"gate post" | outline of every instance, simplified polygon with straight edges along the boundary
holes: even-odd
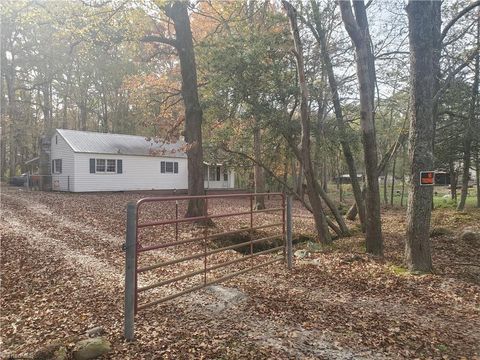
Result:
[[[137,203],[131,202],[127,204],[127,219],[126,242],[125,246],[126,256],[125,279],[125,285],[124,332],[124,336],[127,341],[133,341],[134,336],[135,299],[136,295],[135,291],[136,271],[136,204]]]
[[[293,252],[292,235],[292,195],[288,194],[290,195],[287,195],[286,218],[286,240],[287,266],[289,270],[292,269]]]

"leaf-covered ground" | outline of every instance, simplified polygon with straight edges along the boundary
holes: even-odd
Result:
[[[136,341],[128,344],[122,340],[123,288],[125,209],[127,202],[141,198],[141,194],[74,194],[29,192],[6,187],[2,189],[1,248],[1,359],[10,356],[29,356],[46,343],[82,334],[89,328],[102,325],[114,348],[109,358],[120,359],[185,358],[200,359],[274,358],[279,359],[343,359],[480,358],[480,244],[459,240],[456,235],[465,227],[480,228],[480,211],[473,209],[461,214],[446,209],[434,211],[432,243],[435,275],[411,276],[402,269],[405,217],[402,209],[384,209],[385,259],[381,261],[365,256],[361,234],[337,241],[329,249],[306,243],[296,245],[311,252],[307,258],[296,260],[294,269],[289,272],[281,262],[224,282],[221,288],[202,290],[140,312],[136,320]],[[142,261],[149,264],[203,251],[203,244],[197,244],[145,255]],[[202,267],[201,259],[165,271],[153,272],[140,278],[141,284],[150,284],[162,276],[170,277]],[[296,203],[294,209],[294,230],[296,234],[313,235],[312,217]],[[249,208],[248,200],[216,200],[210,204],[213,212],[241,211]],[[144,243],[175,239],[175,228],[170,226],[157,231],[145,231],[142,236]],[[144,208],[143,219],[170,218],[175,214],[173,204],[168,206]],[[199,278],[148,293],[141,301],[149,301],[199,282]],[[249,216],[232,219],[217,219],[215,232],[249,224]],[[179,228],[179,239],[200,234],[203,230],[184,225]],[[278,214],[271,213],[256,217],[254,226],[278,221]],[[229,261],[243,255],[230,251],[213,258],[215,262]],[[234,299],[222,293],[237,290],[245,295]],[[266,206],[277,207],[279,202],[269,199]],[[272,255],[264,255],[254,261],[267,261]],[[185,204],[180,203],[178,211],[182,214]]]

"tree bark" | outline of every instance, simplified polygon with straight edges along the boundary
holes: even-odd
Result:
[[[387,193],[388,183],[388,167],[386,167],[384,175],[383,184],[383,193],[384,201],[385,205],[388,205],[388,197]]]
[[[463,211],[465,207],[466,199],[468,195],[468,190],[469,174],[471,163],[471,154],[473,138],[475,118],[475,113],[478,94],[479,76],[479,63],[480,57],[478,49],[475,59],[474,74],[474,79],[472,87],[472,94],[470,104],[469,114],[465,130],[464,139],[463,171],[462,178],[462,186],[460,200],[458,204],[457,210]],[[480,44],[480,18],[477,22],[477,48]]]
[[[394,201],[395,189],[394,190],[395,184],[395,179],[396,155],[393,160],[392,169],[392,181],[391,188],[390,201],[390,205],[392,206],[394,205]]]
[[[51,83],[47,83],[42,86],[43,102],[42,108],[44,119],[44,133],[49,134],[51,133],[52,127],[52,108],[51,87]]]
[[[409,21],[410,61],[410,81],[411,103],[412,109],[410,119],[409,148],[410,172],[410,179],[407,210],[407,224],[405,254],[405,261],[410,271],[430,272],[432,268],[430,245],[429,239],[430,233],[431,209],[433,194],[433,186],[420,186],[420,172],[432,170],[433,162],[433,145],[432,138],[434,129],[433,108],[433,100],[435,85],[435,40],[438,36],[436,24],[441,13],[436,11],[434,1],[418,1],[410,0],[406,8]]]
[[[0,114],[1,118],[0,129],[0,154],[1,158],[0,165],[1,179],[4,180],[6,176],[7,161],[6,152],[7,148],[6,146],[7,142],[6,131],[6,123],[7,115],[5,110],[7,106],[6,101],[4,96],[1,96]]]
[[[253,131],[254,139],[254,158],[256,159],[256,163],[254,165],[254,179],[255,193],[265,193],[265,183],[264,172],[262,167],[257,164],[261,161],[261,130],[259,121],[256,117],[254,120],[254,127]],[[255,196],[255,209],[260,210],[265,209],[265,198],[264,194],[259,196]]]
[[[343,236],[349,236],[349,230],[342,215],[332,200],[324,190],[320,183],[316,181],[318,192],[321,198],[325,203],[332,213],[334,217],[338,224]]]
[[[173,20],[175,31],[175,47],[179,56],[182,79],[182,95],[185,107],[185,140],[187,144],[188,174],[188,194],[192,196],[199,195],[204,195],[203,151],[202,144],[202,119],[203,115],[198,96],[198,89],[196,63],[191,29],[186,2],[180,1],[176,1],[166,7],[166,15]],[[205,202],[202,198],[189,200],[186,216],[191,217],[201,216],[205,214]]]
[[[374,60],[371,47],[371,41],[368,27],[368,23],[364,1],[353,1],[355,13],[355,18],[353,15],[350,1],[340,1],[340,8],[343,22],[348,33],[355,47],[356,51],[357,74],[360,88],[360,123],[362,131],[362,138],[364,153],[366,176],[366,252],[378,256],[383,256],[383,243],[380,212],[380,198],[377,165],[377,154],[376,139],[374,119],[374,89],[375,77]]]
[[[332,239],[328,229],[327,220],[322,207],[322,203],[319,195],[318,182],[316,181],[310,152],[310,120],[308,114],[308,92],[306,84],[303,57],[303,51],[297,23],[297,13],[295,8],[286,0],[282,0],[283,7],[286,11],[290,24],[290,29],[293,37],[300,91],[301,102],[300,105],[301,127],[301,142],[298,149],[293,149],[302,165],[305,177],[308,197],[312,208],[317,232],[321,243],[326,244],[331,243]]]
[[[454,166],[454,162],[452,158],[450,158],[449,161],[449,169],[450,181],[451,199],[455,201],[457,200],[457,190],[456,192],[457,186],[457,176],[456,171]]]
[[[337,82],[335,77],[331,60],[328,50],[325,31],[322,25],[320,14],[317,2],[315,0],[311,0],[311,4],[313,13],[313,17],[315,24],[315,36],[320,46],[321,50],[322,62],[324,63],[332,96],[332,100],[334,107],[335,116],[337,125],[340,135],[340,141],[347,166],[349,175],[351,180],[352,188],[356,204],[359,204],[357,211],[359,215],[362,230],[364,233],[366,229],[365,212],[365,207],[361,189],[357,176],[357,172],[352,152],[348,142],[342,108],[341,107]]]
[[[480,208],[480,149],[477,148],[476,158],[476,191],[477,195],[476,206],[478,208]],[[477,147],[480,145],[480,143],[477,143]]]
[[[16,133],[17,109],[15,90],[15,70],[14,59],[12,59],[9,67],[4,71],[4,75],[6,86],[8,102],[9,137],[9,177],[16,176],[16,148],[17,150]],[[6,62],[6,57],[2,60]]]
[[[80,130],[85,131],[87,130],[87,103],[86,99],[82,99],[81,101],[78,105],[80,112],[79,116]]]
[[[405,192],[405,165],[406,167],[405,160],[406,156],[405,155],[405,149],[403,146],[402,155],[402,188],[401,193],[400,206],[403,207],[403,204]]]

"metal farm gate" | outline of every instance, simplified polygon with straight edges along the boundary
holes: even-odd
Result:
[[[136,202],[129,203],[127,207],[127,228],[125,249],[126,253],[125,294],[125,314],[124,335],[127,340],[134,340],[134,319],[137,312],[151,306],[162,303],[213,284],[219,283],[252,270],[284,260],[290,269],[292,265],[291,197],[281,193],[264,193],[262,194],[241,194],[190,196],[156,197],[143,198]],[[238,221],[226,231],[218,233],[213,232],[214,228],[203,226],[201,235],[186,238],[179,227],[188,224],[230,218],[241,216],[249,217],[247,226],[241,227]],[[166,268],[197,260],[203,262],[199,268],[182,274],[152,281],[145,285],[139,283],[139,275]],[[143,257],[162,249],[179,247],[187,244],[197,247],[198,253],[190,254],[144,265],[139,264]],[[140,303],[139,296],[149,291],[177,283],[195,277],[201,277],[200,281],[192,286],[160,297],[148,302]],[[205,216],[185,218],[179,216],[179,201],[187,201],[191,199],[204,199]],[[236,212],[220,212],[208,213],[212,209],[219,210],[209,205],[209,201],[220,200],[247,200],[246,209]],[[140,214],[146,204],[157,205],[172,213],[172,218],[141,221]],[[217,248],[208,248],[207,242],[227,236],[233,236],[241,233],[248,233],[247,241]],[[151,243],[142,243],[142,233],[150,228],[174,226],[174,235],[161,234]],[[210,260],[213,255],[240,248],[247,249],[244,254],[232,260],[216,263]],[[254,210],[254,197],[260,195],[279,202],[272,207],[260,210]],[[236,264],[240,264],[249,261],[248,267],[213,278],[211,272]],[[255,226],[255,216],[262,214],[278,214],[278,221]],[[254,253],[254,246],[280,237],[280,245]],[[254,240],[253,232],[267,228],[275,233]],[[261,260],[261,255],[277,253],[282,251],[282,255],[255,264],[252,260]]]

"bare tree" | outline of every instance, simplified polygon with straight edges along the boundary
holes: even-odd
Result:
[[[306,22],[320,46],[322,59],[327,75],[333,102],[335,116],[340,135],[340,141],[351,181],[355,202],[358,206],[358,212],[363,232],[365,229],[365,207],[361,188],[358,180],[356,167],[352,152],[347,138],[345,122],[338,92],[338,86],[328,48],[326,36],[326,32],[323,26],[318,5],[315,0],[311,0],[311,4],[313,16],[313,24]]]
[[[430,272],[432,267],[429,236],[433,190],[431,186],[420,186],[420,172],[433,169],[433,145],[432,138],[434,131],[433,116],[435,80],[434,76],[437,66],[433,63],[439,57],[435,56],[436,40],[439,36],[440,28],[435,25],[439,23],[440,12],[434,1],[418,1],[410,0],[406,8],[409,21],[410,63],[410,79],[411,105],[409,143],[410,178],[407,214],[407,234],[405,253],[405,260],[408,267],[411,271]]]
[[[374,90],[375,78],[374,59],[371,47],[371,40],[369,30],[365,4],[363,0],[353,2],[354,15],[350,1],[339,1],[343,23],[354,45],[356,52],[357,74],[360,90],[360,120],[364,152],[366,176],[366,249],[368,253],[381,256],[383,255],[383,242],[381,226],[380,207],[380,200],[377,165],[377,152],[374,115]]]
[[[198,89],[196,65],[192,34],[190,24],[190,20],[188,14],[187,3],[183,1],[175,1],[165,7],[165,14],[172,20],[175,28],[175,38],[168,38],[156,35],[146,36],[141,40],[148,42],[158,42],[170,45],[176,49],[179,56],[182,80],[182,95],[185,107],[185,140],[187,144],[188,174],[188,195],[204,195],[204,189],[203,155],[202,140],[202,119],[203,115],[198,96]],[[202,216],[205,212],[203,199],[191,199],[189,202],[186,216],[191,217]]]
[[[468,193],[468,187],[472,148],[475,118],[475,113],[478,95],[479,77],[479,68],[480,26],[480,17],[477,22],[477,49],[475,58],[474,73],[474,79],[472,87],[472,94],[470,104],[469,114],[465,131],[464,140],[463,170],[461,195],[457,210],[463,211],[465,206],[466,200]]]
[[[290,27],[294,42],[294,52],[296,61],[300,91],[301,140],[299,148],[294,148],[295,153],[303,168],[306,184],[306,189],[313,213],[317,232],[321,242],[327,244],[331,242],[331,237],[328,229],[327,222],[322,206],[322,202],[319,193],[320,186],[316,179],[310,152],[310,122],[308,108],[308,92],[306,84],[302,44],[300,38],[297,20],[297,11],[288,1],[283,0],[282,3],[290,22]]]

